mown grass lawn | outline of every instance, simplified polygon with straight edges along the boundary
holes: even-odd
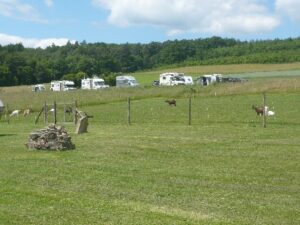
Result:
[[[9,125],[2,117],[0,125],[0,225],[12,225],[88,224],[123,225],[134,224],[216,224],[257,225],[261,224],[288,225],[300,224],[300,164],[300,80],[298,76],[290,77],[275,77],[254,78],[245,83],[217,85],[204,88],[199,86],[165,88],[148,86],[131,89],[120,89],[114,88],[98,91],[81,91],[58,93],[49,92],[39,93],[32,93],[29,87],[0,88],[0,97],[3,102],[9,105],[9,109],[32,107],[35,112],[27,118],[12,118]],[[92,116],[87,134],[75,135],[75,126],[70,123],[65,125],[77,149],[63,152],[31,151],[26,149],[25,144],[30,132],[45,126],[42,119],[34,126],[34,120],[45,101],[52,103],[72,102],[78,100],[79,108]],[[299,70],[299,63],[283,65],[237,65],[182,68],[182,72],[198,74],[198,70],[203,72],[224,71],[228,73]],[[276,112],[275,117],[267,118],[267,128],[262,128],[262,118],[257,116],[251,108],[253,104],[262,105],[262,92],[267,92],[267,105]],[[141,79],[145,84],[158,75],[157,71],[141,74]],[[127,98],[131,98],[131,125],[127,125]],[[189,97],[192,97],[192,126],[188,125]],[[169,98],[177,98],[177,106],[172,108],[163,101]]]
[[[66,125],[76,146],[76,150],[61,152],[29,151],[24,146],[31,131],[45,126],[40,122],[37,126],[33,125],[34,115],[27,119],[21,117],[12,119],[10,124],[1,121],[0,132],[1,149],[0,154],[0,224],[185,224],[299,224],[299,187],[300,182],[299,171],[300,128],[299,121],[299,93],[294,91],[290,93],[272,93],[268,95],[269,104],[274,106],[277,118],[269,118],[267,128],[261,127],[261,118],[256,116],[251,109],[251,104],[263,102],[261,94],[196,96],[193,100],[193,113],[192,126],[187,126],[187,98],[183,97],[179,99],[177,108],[166,105],[163,97],[132,100],[132,125],[128,127],[126,117],[127,109],[126,100],[96,105],[85,105],[81,108],[94,116],[90,121],[89,132],[82,135],[74,135],[75,127],[70,124]]]

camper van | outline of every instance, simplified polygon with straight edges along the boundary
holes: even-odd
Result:
[[[42,84],[37,84],[33,86],[32,87],[32,91],[35,92],[40,92],[45,91],[45,86]]]
[[[94,77],[92,78],[86,78],[81,80],[81,89],[95,90],[100,89],[107,88],[110,86],[105,84],[104,80],[98,77]]]
[[[181,85],[185,85],[184,74],[180,73],[172,72],[167,72],[169,73],[164,73],[160,74],[160,78],[159,83],[161,86],[168,86]]]
[[[64,91],[75,90],[76,88],[74,86],[74,82],[72,81],[64,80],[62,81],[52,81],[50,85],[50,90],[55,91]]]
[[[184,82],[185,80],[185,85],[193,85],[194,84],[192,76],[183,76]]]
[[[197,83],[198,83],[203,86],[207,86],[212,84],[215,83],[222,82],[222,74],[212,74],[210,75],[203,75],[197,79]]]
[[[139,85],[135,78],[133,76],[125,75],[123,76],[117,76],[116,79],[116,86],[119,87],[134,87]]]
[[[4,112],[5,106],[1,100],[0,101],[0,120],[2,116],[2,115]]]

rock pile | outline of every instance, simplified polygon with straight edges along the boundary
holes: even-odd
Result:
[[[36,131],[32,132],[29,136],[29,139],[27,144],[26,145],[28,149],[47,150],[65,150],[74,149],[75,145],[71,142],[71,138],[68,134],[66,130],[63,126],[57,126],[53,124],[52,124],[47,127],[43,129]]]

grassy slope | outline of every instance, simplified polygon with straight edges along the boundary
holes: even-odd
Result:
[[[187,126],[187,97],[192,89],[184,87],[170,88],[113,89],[102,92],[42,93],[36,94],[26,90],[9,88],[1,91],[1,99],[12,98],[11,106],[19,106],[28,98],[36,109],[45,100],[79,99],[81,108],[94,116],[90,121],[89,133],[82,135],[74,135],[75,126],[67,125],[77,150],[66,152],[42,152],[25,150],[24,144],[30,131],[44,126],[43,123],[33,126],[34,114],[26,119],[21,117],[12,119],[10,124],[0,122],[0,139],[1,143],[0,160],[0,224],[173,224],[299,224],[299,184],[300,113],[300,78],[285,78],[253,79],[246,83],[234,85],[220,85],[204,88],[192,87],[195,97],[192,101],[192,126]],[[262,100],[261,91],[268,91],[268,104],[275,108],[276,118],[268,118],[268,129],[261,128],[261,119],[251,111],[251,104],[260,104]],[[132,102],[132,126],[126,126],[126,97],[135,96]],[[178,98],[178,106],[172,108],[165,105],[164,98],[174,96]]]
[[[132,75],[137,77],[138,81],[143,84],[151,84],[155,80],[159,80],[159,74],[165,72],[170,72],[170,71],[186,73],[186,74],[191,75],[195,78],[201,75],[206,74],[220,73],[223,74],[238,74],[242,73],[265,72],[273,72],[277,73],[279,71],[292,71],[297,70],[300,76],[300,63],[299,63],[279,64],[244,64],[222,65],[194,66],[188,67],[164,69],[159,69],[154,71],[144,72],[138,72]]]

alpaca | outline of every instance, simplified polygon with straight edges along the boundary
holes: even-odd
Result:
[[[166,100],[165,102],[167,102],[171,107],[172,105],[176,106],[176,100],[174,99],[170,100]]]

